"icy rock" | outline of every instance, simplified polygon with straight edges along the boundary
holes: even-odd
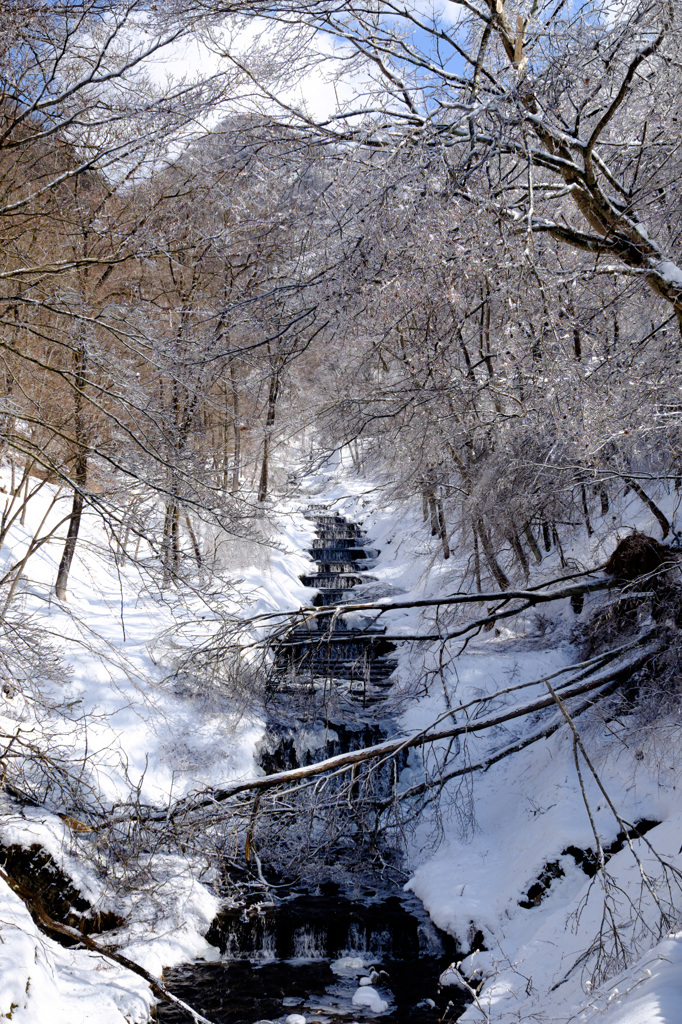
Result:
[[[384,1013],[388,1008],[388,1003],[380,997],[379,993],[370,984],[369,986],[359,987],[352,997],[352,1004],[355,1006],[367,1006],[372,1012],[379,1013]]]
[[[303,1015],[299,1014],[289,1014],[285,1019],[284,1024],[306,1024],[306,1019]]]
[[[460,964],[452,963],[441,975],[439,979],[440,986],[457,986],[467,991],[467,983],[471,984],[492,976],[498,973],[493,955],[488,952],[476,952],[466,957]]]
[[[361,977],[358,982],[359,986],[371,986],[373,979],[370,977]]]
[[[304,1000],[300,997],[296,997],[288,996],[283,998],[282,1005],[286,1007],[291,1007],[300,1005]]]
[[[330,963],[331,970],[338,976],[345,977],[355,977],[362,972],[366,970],[366,966],[364,960],[358,957],[344,957]]]

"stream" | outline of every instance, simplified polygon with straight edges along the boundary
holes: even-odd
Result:
[[[397,872],[378,876],[367,868],[372,846],[355,816],[339,806],[333,809],[324,830],[330,834],[323,865],[310,864],[310,878],[300,876],[294,890],[271,906],[222,910],[206,937],[216,949],[216,960],[196,962],[164,973],[169,989],[217,1024],[342,1024],[378,1022],[434,1022],[455,1019],[467,1004],[463,993],[453,988],[439,990],[438,977],[459,954],[452,939],[436,929],[415,897],[402,891]],[[331,613],[295,628],[275,651],[266,733],[259,750],[259,764],[267,774],[317,762],[322,758],[378,742],[395,732],[390,703],[393,644],[382,639],[383,629],[355,615],[333,621]],[[319,608],[350,601],[355,587],[374,582],[369,572],[376,556],[360,527],[339,515],[318,508],[306,513],[317,529],[311,552],[318,572],[300,578],[318,591],[314,603]],[[164,1024],[175,1024],[187,1019],[177,1008],[161,1003],[157,1019]],[[402,858],[399,850],[384,851],[385,863]],[[375,784],[379,792],[384,784],[379,774]]]

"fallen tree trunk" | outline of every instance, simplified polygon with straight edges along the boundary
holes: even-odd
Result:
[[[222,802],[242,793],[264,791],[279,786],[355,765],[375,759],[393,756],[401,751],[441,740],[482,731],[555,705],[555,699],[550,695],[485,719],[471,721],[445,729],[432,732],[425,730],[411,737],[401,737],[358,750],[336,755],[313,764],[231,784],[222,788],[208,791],[190,801],[184,800],[163,814],[152,815],[151,820],[173,820],[178,817]],[[606,673],[575,685],[568,683],[561,689],[561,696],[564,701],[601,688],[641,669],[659,648],[655,646],[649,648],[637,658]],[[536,683],[544,683],[543,678]]]
[[[386,602],[369,602],[352,604],[328,605],[318,608],[303,608],[297,613],[273,613],[251,619],[252,625],[264,625],[270,620],[286,618],[286,622],[267,637],[247,644],[235,642],[222,644],[222,649],[238,649],[242,651],[255,648],[298,646],[309,641],[298,638],[289,641],[285,638],[292,630],[305,625],[320,617],[331,617],[331,626],[317,636],[311,635],[310,642],[320,643],[333,638],[335,644],[355,643],[359,637],[375,635],[369,632],[380,616],[393,610],[460,605],[488,602],[497,603],[497,608],[489,610],[487,615],[469,621],[457,629],[446,632],[417,634],[377,634],[377,638],[386,641],[413,642],[446,641],[459,638],[473,631],[478,631],[501,620],[514,617],[538,605],[567,598],[571,599],[590,593],[617,588],[623,585],[611,578],[547,592],[533,589],[485,594],[459,594],[436,598]],[[377,613],[365,630],[354,631],[352,636],[334,635],[334,627],[339,617],[349,612],[373,611]],[[510,608],[506,606],[513,601],[523,602]],[[245,624],[240,621],[238,628],[242,632]],[[210,645],[215,652],[216,644]],[[575,575],[590,575],[592,572]]]
[[[590,593],[613,588],[619,585],[613,579],[602,579],[546,592],[544,589],[555,585],[556,581],[551,581],[536,588],[499,592],[445,595],[441,597],[390,601],[385,600],[372,602],[332,604],[321,607],[305,607],[299,611],[308,621],[318,617],[357,611],[377,611],[380,615],[395,610],[429,607],[472,604],[486,602],[494,602],[505,604],[513,600],[522,600],[530,604],[546,603],[580,594]],[[259,617],[257,621],[264,621],[268,618],[292,618],[292,612],[281,612]],[[592,574],[598,570],[591,570],[566,578],[569,579]]]

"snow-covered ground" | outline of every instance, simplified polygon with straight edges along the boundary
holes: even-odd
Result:
[[[438,812],[425,814],[409,845],[414,874],[406,886],[420,897],[435,923],[455,936],[464,951],[483,938],[486,952],[445,973],[444,983],[469,985],[476,998],[461,1021],[502,1023],[605,1020],[608,1024],[679,1024],[682,1017],[682,924],[682,790],[678,724],[661,720],[636,734],[627,718],[587,711],[579,720],[581,740],[602,786],[582,760],[583,795],[575,764],[572,734],[566,726],[482,771],[445,784]],[[498,699],[487,711],[548,695],[543,678],[581,660],[573,631],[602,600],[594,594],[577,619],[567,599],[544,610],[542,618],[531,614],[473,638],[465,648],[451,641],[444,657],[433,649],[427,656],[414,644],[403,645],[398,674],[406,686],[412,678],[428,679],[428,691],[406,707],[401,723],[406,733],[426,728],[450,709],[514,685],[536,681],[536,685]],[[470,565],[455,552],[448,562],[432,555],[420,508],[369,508],[346,476],[338,483],[336,508],[361,519],[381,554],[372,574],[387,584],[386,594],[427,596],[473,589]],[[589,540],[584,530],[564,539],[564,552],[571,568],[580,571],[603,563],[621,538],[637,529],[659,538],[661,527],[632,492],[596,526]],[[521,739],[559,713],[552,709],[478,734],[472,732],[460,746],[459,759],[475,763]],[[609,859],[606,878],[587,876],[567,848],[596,849],[586,802],[604,849],[614,842],[622,829],[611,807],[624,822],[655,821],[662,823]],[[390,633],[415,633],[435,624],[434,616],[410,610],[383,616]],[[534,584],[562,573],[555,551],[535,569]],[[537,905],[520,906],[548,867],[553,877]],[[656,495],[661,507],[675,527],[679,494]],[[406,788],[423,778],[424,763],[415,758],[403,775]],[[594,986],[590,979],[601,971],[607,982]],[[427,757],[432,766],[441,742]]]
[[[673,909],[661,925],[661,909],[682,905],[675,869],[682,871],[682,816],[677,729],[661,724],[635,737],[628,720],[587,712],[579,719],[581,736],[609,800],[583,762],[584,799],[575,765],[572,737],[566,727],[482,771],[445,784],[438,815],[433,804],[410,839],[411,888],[423,901],[434,921],[469,949],[480,931],[487,951],[443,980],[455,984],[463,972],[478,993],[464,1021],[605,1021],[609,1024],[670,1024],[682,1020],[682,934]],[[43,684],[42,693],[72,709],[46,716],[60,751],[70,750],[74,764],[85,757],[105,803],[123,799],[137,786],[142,800],[159,804],[204,786],[222,784],[257,773],[253,753],[264,727],[251,706],[173,676],[174,645],[180,648],[208,638],[225,610],[251,615],[298,607],[312,596],[297,577],[312,564],[305,553],[313,531],[300,510],[306,503],[330,505],[361,523],[380,553],[366,597],[430,596],[473,587],[471,567],[456,551],[447,563],[435,555],[419,508],[379,503],[374,489],[338,458],[325,471],[301,481],[300,498],[276,506],[275,544],[249,563],[249,552],[224,572],[231,580],[219,602],[190,591],[162,597],[134,564],[116,565],[94,517],[85,517],[65,605],[51,596],[61,545],[50,542],[31,561],[12,611],[57,638],[70,678]],[[115,899],[91,836],[74,831],[73,824],[34,808],[19,808],[5,797],[0,823],[2,843],[43,844],[95,906],[122,912],[127,924],[111,935],[120,950],[154,972],[194,957],[213,955],[203,936],[216,910],[216,901],[199,877],[197,866],[179,855],[154,858],[154,893]],[[397,677],[405,696],[401,725],[406,733],[422,729],[452,708],[524,682],[536,684],[497,699],[494,709],[547,694],[543,679],[580,659],[571,632],[599,600],[595,595],[577,620],[568,601],[474,637],[466,647],[450,643],[445,656],[408,641],[400,650]],[[108,1023],[146,1020],[152,996],[143,981],[89,952],[65,950],[38,932],[20,900],[0,880],[0,1013],[25,1024],[47,1020]],[[658,537],[657,523],[633,493],[587,537],[565,538],[565,556],[578,569],[600,564],[634,526]],[[595,849],[586,800],[604,847],[612,844],[621,829],[608,801],[625,821],[654,820],[661,824],[610,858],[607,881],[587,877],[567,848]],[[465,737],[457,757],[474,761],[523,738],[530,727],[526,718]],[[5,567],[16,559],[41,520],[50,495],[47,486],[30,506],[25,527],[14,527],[0,555]],[[390,633],[407,635],[435,627],[435,612],[404,610],[383,616]],[[0,726],[9,733],[20,701],[28,721],[33,710],[19,683],[0,696]],[[423,780],[442,746],[423,758],[413,755],[401,781],[406,788]],[[542,900],[528,909],[519,904],[550,864],[558,867]],[[593,944],[600,931],[604,985],[589,986],[598,955]],[[535,571],[534,582],[561,572],[554,552]],[[674,519],[675,495],[660,498],[665,512]],[[554,710],[533,717],[533,728],[549,722]]]

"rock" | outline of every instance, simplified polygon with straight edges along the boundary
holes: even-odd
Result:
[[[343,957],[333,961],[330,965],[331,969],[337,976],[344,977],[355,977],[366,969],[365,961],[359,957]]]

